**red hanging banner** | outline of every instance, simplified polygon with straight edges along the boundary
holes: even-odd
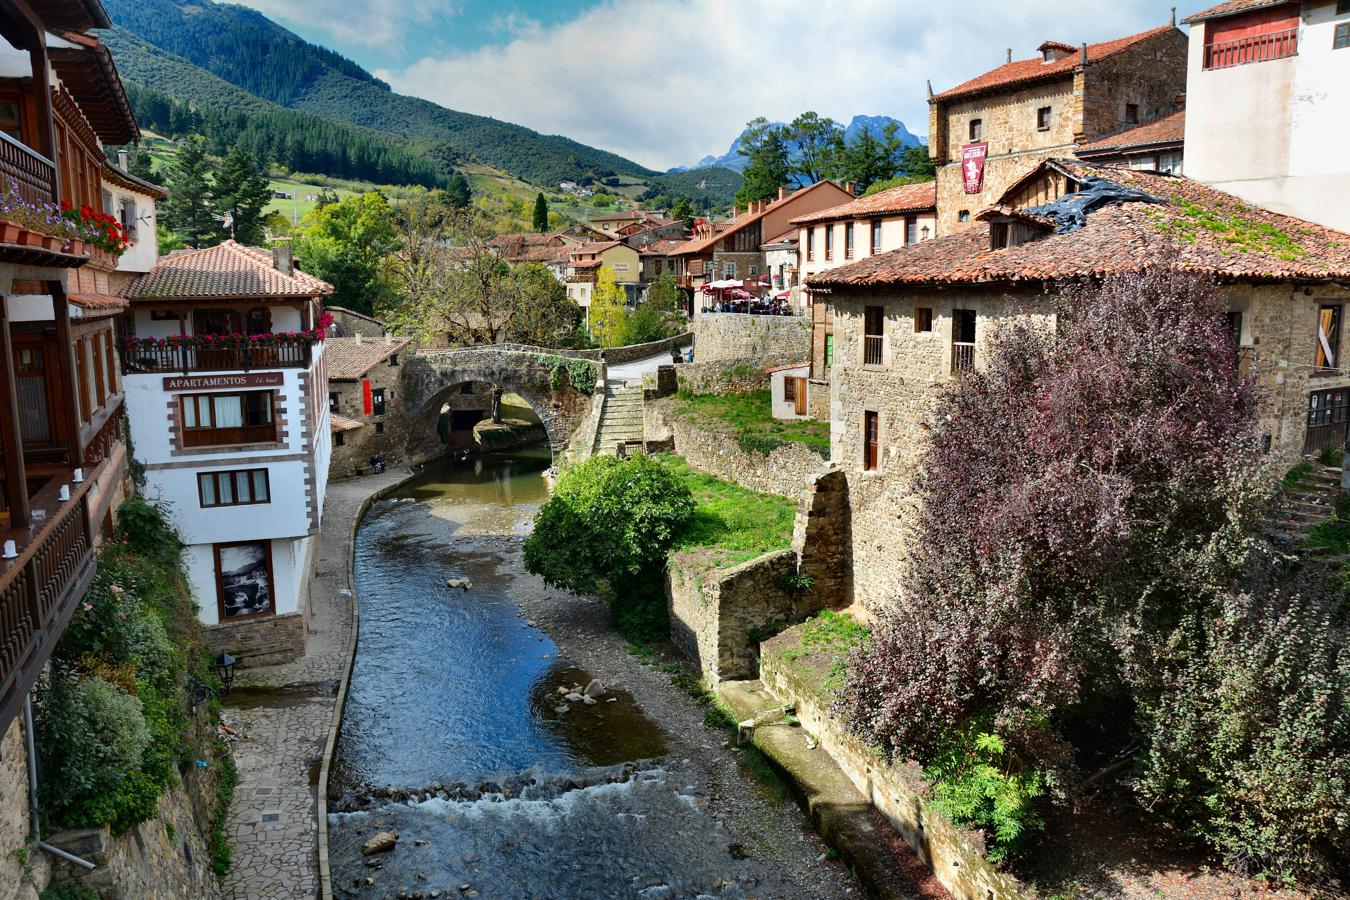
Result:
[[[976,194],[981,192],[983,184],[983,174],[985,161],[987,154],[988,142],[977,142],[962,146],[961,154],[963,172],[964,190],[966,194]]]
[[[366,416],[371,415],[373,409],[371,381],[367,379],[362,382],[363,411]]]

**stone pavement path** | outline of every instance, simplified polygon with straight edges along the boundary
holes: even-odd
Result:
[[[233,852],[232,866],[223,881],[224,900],[253,900],[257,898],[313,898],[318,896],[316,795],[320,761],[332,719],[337,690],[346,664],[352,624],[352,600],[348,578],[353,521],[365,498],[407,476],[404,469],[329,484],[317,553],[317,572],[311,592],[311,612],[306,656],[289,664],[239,671],[232,696],[225,701],[225,717],[239,728],[243,737],[232,746],[240,777],[225,827]]]

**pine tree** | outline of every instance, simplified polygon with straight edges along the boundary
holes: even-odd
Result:
[[[472,199],[469,183],[463,174],[456,171],[450,178],[446,188],[446,194],[450,205],[456,209],[462,209],[467,207]]]
[[[548,204],[542,192],[539,192],[536,197],[533,213],[533,229],[540,234],[547,232],[548,228]]]
[[[165,183],[170,195],[161,205],[161,217],[167,227],[189,245],[199,247],[213,244],[221,239],[222,231],[219,222],[214,218],[212,204],[211,166],[207,158],[204,140],[194,135],[183,142],[172,165],[168,168]]]
[[[221,214],[233,217],[232,236],[242,244],[261,245],[266,239],[264,212],[272,197],[269,181],[258,169],[251,154],[239,147],[235,147],[226,156],[215,179],[212,195],[215,207]]]

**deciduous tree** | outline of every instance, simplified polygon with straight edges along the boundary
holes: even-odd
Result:
[[[306,271],[334,285],[331,303],[369,314],[388,289],[381,276],[383,259],[398,248],[398,235],[390,206],[382,195],[372,192],[344,197],[340,201],[320,206],[306,215],[294,236],[296,255]]]
[[[624,342],[626,322],[626,296],[623,288],[618,285],[612,271],[606,266],[601,266],[591,297],[589,312],[589,322],[592,334],[602,347],[611,347],[620,345]]]
[[[788,148],[781,129],[762,116],[749,122],[738,147],[738,152],[747,159],[742,185],[735,195],[736,203],[744,205],[756,200],[767,200],[776,196],[779,188],[787,183],[791,173],[789,165]]]

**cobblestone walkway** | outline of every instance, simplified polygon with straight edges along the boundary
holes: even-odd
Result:
[[[239,727],[242,737],[233,747],[239,778],[226,826],[234,858],[223,885],[224,900],[253,900],[259,898],[311,898],[318,897],[316,795],[320,763],[347,654],[352,622],[352,600],[348,578],[353,520],[363,501],[374,492],[400,480],[407,472],[400,470],[329,484],[319,542],[316,580],[312,588],[307,654],[289,664],[240,671],[233,695],[226,700],[225,716]]]

